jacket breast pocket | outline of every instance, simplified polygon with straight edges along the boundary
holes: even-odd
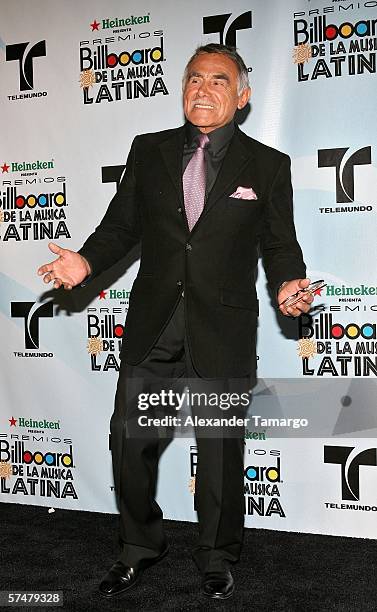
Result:
[[[229,211],[236,210],[243,210],[248,211],[251,213],[259,211],[261,203],[260,199],[256,200],[250,200],[239,198],[235,198],[228,196],[226,204]]]

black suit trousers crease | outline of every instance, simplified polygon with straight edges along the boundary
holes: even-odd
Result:
[[[166,548],[167,544],[163,529],[162,511],[155,499],[159,457],[174,436],[174,432],[160,432],[156,429],[135,427],[139,414],[152,415],[138,411],[137,400],[140,393],[157,392],[163,388],[183,391],[184,387],[203,392],[249,392],[250,377],[233,380],[216,381],[200,379],[194,368],[190,355],[185,327],[184,298],[181,298],[165,328],[147,357],[137,365],[127,364],[127,354],[122,359],[115,401],[115,409],[111,419],[111,441],[115,487],[120,513],[120,539],[122,547],[120,559],[126,565],[141,568],[150,560],[159,556]],[[239,558],[242,544],[244,515],[243,480],[244,427],[239,427],[229,435],[205,434],[195,431],[198,455],[195,483],[195,507],[198,513],[199,531],[198,543],[192,553],[200,572],[221,571],[226,568],[228,562],[236,562]],[[158,416],[170,413],[179,414],[173,409],[160,408]],[[178,483],[171,482],[172,496]]]

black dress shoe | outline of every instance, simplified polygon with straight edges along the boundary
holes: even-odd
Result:
[[[121,561],[117,561],[111,568],[99,586],[99,591],[100,595],[106,598],[111,598],[121,594],[130,589],[134,586],[142,574],[143,570],[138,569],[124,565]]]
[[[232,596],[234,591],[234,583],[232,575],[228,569],[223,571],[209,572],[204,573],[201,587],[202,593],[208,597],[215,599],[226,599]]]
[[[168,546],[158,557],[150,559],[145,559],[140,562],[140,567],[136,568],[125,565],[122,561],[117,561],[111,568],[99,586],[99,591],[100,595],[106,598],[112,598],[122,594],[133,587],[140,578],[144,570],[161,560],[168,553]]]

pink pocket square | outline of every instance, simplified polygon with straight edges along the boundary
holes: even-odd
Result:
[[[256,194],[252,188],[250,187],[245,187],[239,186],[234,193],[230,195],[230,197],[239,199],[250,200],[254,200],[258,199]]]

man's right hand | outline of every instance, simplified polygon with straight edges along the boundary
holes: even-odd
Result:
[[[42,265],[37,272],[39,276],[44,275],[43,280],[46,284],[53,281],[53,287],[57,289],[62,286],[68,290],[81,283],[87,276],[91,274],[91,269],[87,260],[78,253],[68,249],[64,249],[53,243],[49,243],[49,249],[59,257],[52,262]]]

